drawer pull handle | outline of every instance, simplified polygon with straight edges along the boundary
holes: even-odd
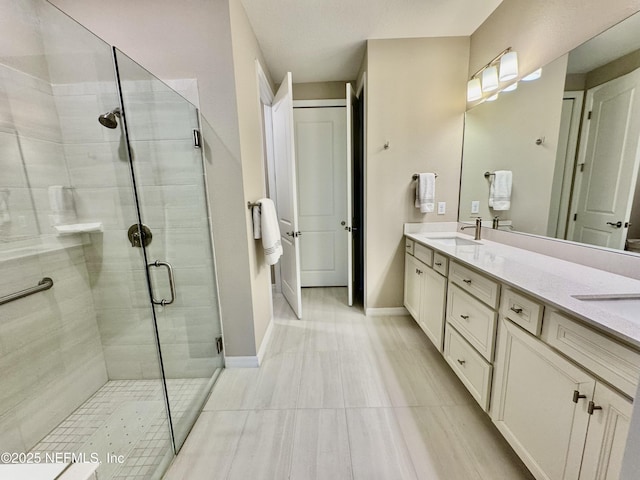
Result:
[[[465,360],[457,359],[457,362],[462,366],[464,366],[466,362]]]
[[[465,320],[468,320],[470,318],[469,315],[462,315],[462,314],[459,316]]]
[[[517,314],[518,314],[522,313],[523,309],[522,308],[518,308],[514,306],[513,306],[509,309]]]
[[[588,414],[592,415],[595,410],[601,410],[603,409],[602,406],[597,406],[593,401],[589,401],[587,410]]]
[[[463,282],[467,284],[468,285],[470,285],[472,282],[472,280],[468,279],[463,279]]]
[[[586,398],[586,395],[581,395],[579,391],[578,390],[574,390],[573,395],[573,401],[574,403],[578,403],[579,399],[582,399]]]
[[[442,266],[442,263],[440,262],[435,262],[435,265],[438,266]]]

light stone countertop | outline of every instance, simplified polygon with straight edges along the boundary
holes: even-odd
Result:
[[[437,241],[437,237],[457,237],[473,240],[473,237],[453,231],[443,232],[430,232],[404,233],[407,237],[419,243],[442,253],[461,264],[471,267],[510,286],[514,287],[543,302],[582,320],[589,324],[610,334],[617,338],[640,348],[640,281],[601,270],[488,240],[478,240],[479,245],[447,245]],[[638,299],[610,300],[577,300],[571,295],[619,295],[621,294],[638,295]]]

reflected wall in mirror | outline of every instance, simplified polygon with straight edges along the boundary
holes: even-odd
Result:
[[[515,91],[501,93],[496,101],[483,103],[469,110],[466,115],[460,198],[459,221],[469,221],[478,215],[484,219],[497,219],[492,223],[502,229],[563,239],[610,248],[640,251],[640,183],[638,177],[640,162],[640,49],[640,14],[636,14],[544,67],[540,78],[531,82],[520,81]],[[489,207],[491,184],[496,180],[495,171],[511,171],[511,195],[509,201]]]

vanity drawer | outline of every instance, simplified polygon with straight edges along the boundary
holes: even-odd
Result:
[[[501,306],[500,311],[503,317],[507,318],[534,335],[539,337],[542,327],[542,322],[544,307],[538,303],[509,288],[503,288],[501,296]]]
[[[412,255],[414,254],[414,241],[407,238],[405,238],[405,249],[406,253],[408,253]]]
[[[473,349],[455,329],[454,327],[447,323],[445,333],[445,340],[444,355],[446,360],[453,370],[476,400],[485,411],[488,411],[490,389],[492,370],[492,366]]]
[[[497,307],[500,286],[497,282],[487,278],[455,262],[451,262],[449,272],[449,276],[450,280],[488,305],[493,308]]]
[[[433,250],[415,242],[414,249],[414,256],[428,266],[431,267],[433,263]]]
[[[493,357],[497,320],[497,313],[455,285],[450,285],[447,296],[447,320],[456,327],[457,331],[487,360],[491,362]]]
[[[448,258],[445,256],[437,252],[434,252],[433,267],[434,270],[446,277],[448,272]]]
[[[632,398],[635,396],[640,372],[640,352],[630,348],[588,327],[557,312],[548,311],[544,319],[542,334],[542,339],[547,343],[597,375]]]

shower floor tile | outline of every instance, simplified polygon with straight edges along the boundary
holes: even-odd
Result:
[[[74,453],[84,453],[90,461],[91,454],[97,454],[102,463],[98,470],[99,478],[116,480],[133,479],[155,479],[160,478],[168,463],[173,457],[161,384],[159,380],[116,380],[108,382],[72,414],[63,421],[38,444],[31,450],[42,454],[55,452]],[[180,425],[193,408],[210,382],[209,378],[167,380],[167,386],[174,425]],[[125,461],[119,464],[118,455]]]

